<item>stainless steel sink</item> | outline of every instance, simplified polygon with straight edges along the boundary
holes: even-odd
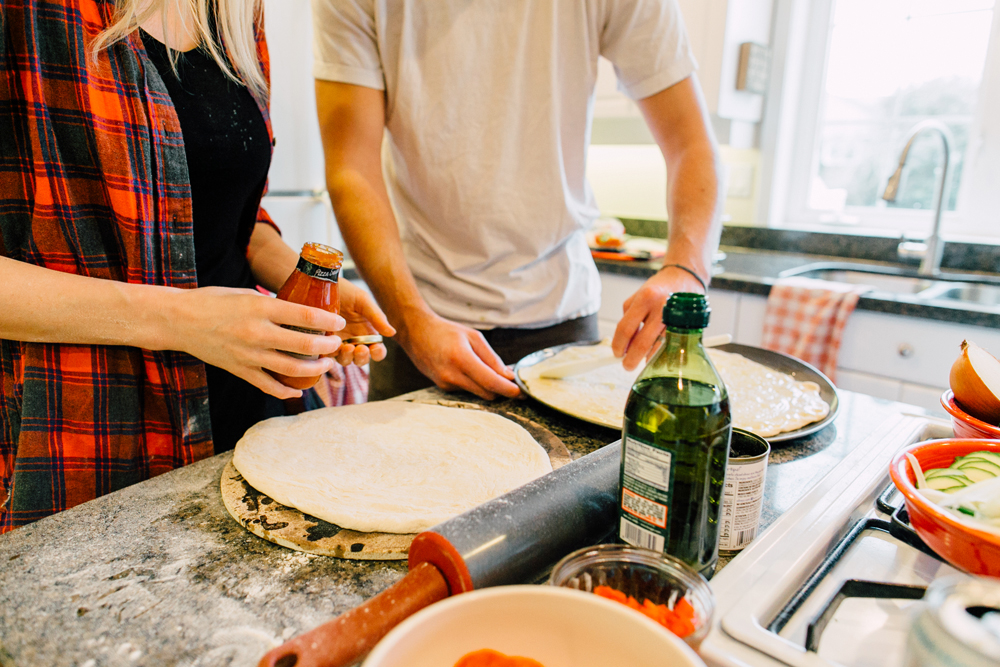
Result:
[[[922,277],[904,275],[890,267],[872,267],[872,271],[854,267],[848,268],[825,264],[821,266],[812,264],[780,273],[781,277],[792,276],[798,276],[845,283],[870,286],[876,290],[898,294],[917,294],[931,287],[935,284],[932,280]]]
[[[922,299],[931,300],[943,300],[976,304],[989,307],[1000,307],[1000,287],[992,285],[963,283],[938,283],[934,286],[917,295]]]
[[[902,295],[909,295],[921,301],[931,301],[938,300],[954,304],[965,303],[994,308],[1000,307],[1000,278],[967,274],[946,274],[930,279],[903,268],[875,265],[869,267],[835,262],[823,262],[809,264],[780,272],[780,277],[797,276],[854,284],[871,286],[874,290]]]

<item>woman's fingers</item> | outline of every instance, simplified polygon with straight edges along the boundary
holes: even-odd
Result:
[[[279,374],[291,377],[311,377],[321,375],[331,370],[335,362],[333,358],[324,356],[317,359],[300,359],[279,351],[272,351],[261,352],[252,364],[268,371],[273,371]]]
[[[301,397],[303,392],[285,385],[277,380],[272,376],[260,369],[247,369],[246,374],[240,374],[240,377],[260,389],[266,393],[283,400]]]
[[[281,325],[291,326],[312,331],[335,332],[342,330],[347,324],[345,319],[338,314],[321,309],[261,296],[268,301],[269,319],[275,323]]]

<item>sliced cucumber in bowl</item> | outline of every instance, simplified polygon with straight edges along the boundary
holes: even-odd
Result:
[[[928,488],[948,493],[952,493],[979,482],[986,481],[1000,476],[1000,454],[989,451],[972,452],[965,456],[957,457],[949,467],[931,469],[923,471]]]

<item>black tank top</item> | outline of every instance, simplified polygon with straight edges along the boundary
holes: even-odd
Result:
[[[271,148],[265,123],[260,110],[248,89],[229,80],[211,57],[199,49],[178,54],[177,73],[173,71],[165,46],[146,32],[139,30],[147,53],[164,82],[174,105],[182,131],[191,187],[197,278],[200,287],[211,286],[254,288],[255,284],[246,255],[271,159]],[[206,364],[213,437],[216,453],[233,448],[246,429],[264,418],[285,413],[282,404],[248,383],[223,370]]]

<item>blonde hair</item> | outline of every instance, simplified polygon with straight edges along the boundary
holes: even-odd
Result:
[[[196,36],[199,44],[218,64],[227,77],[249,88],[253,94],[260,96],[267,92],[267,82],[259,61],[255,33],[263,8],[263,0],[130,0],[114,0],[115,10],[111,23],[96,39],[93,48],[94,58],[103,49],[126,38],[157,11],[161,11],[167,25],[167,5],[173,1],[180,10],[186,3],[194,19],[194,26],[184,26]],[[168,48],[172,61],[176,64],[177,52]],[[179,11],[180,16],[189,15]]]

